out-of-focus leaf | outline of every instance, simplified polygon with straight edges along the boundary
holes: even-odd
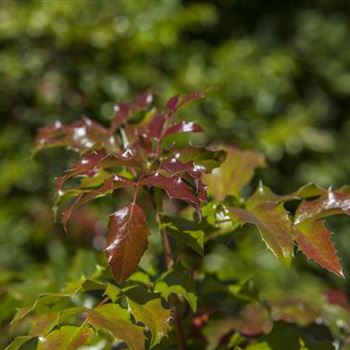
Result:
[[[301,251],[309,258],[315,261],[323,267],[339,276],[344,278],[344,274],[333,244],[331,241],[331,233],[325,225],[325,222],[320,220],[307,219],[293,227],[293,237]]]
[[[260,342],[262,343],[258,343],[251,345],[250,344],[247,348],[247,350],[272,350],[268,343],[264,342]]]
[[[6,347],[5,350],[17,350],[21,348],[21,346],[33,338],[34,337],[28,336],[18,336],[20,337],[16,337],[13,342]]]
[[[227,195],[233,195],[239,199],[243,187],[249,183],[253,176],[256,168],[265,166],[265,160],[263,156],[256,152],[248,150],[243,151],[232,147],[226,147],[227,156],[223,164],[218,168],[213,170],[212,173],[205,176],[204,181],[208,186],[209,193],[218,201],[223,201]]]
[[[128,312],[126,310],[115,304],[106,304],[89,311],[87,319],[88,323],[97,328],[108,330],[116,340],[122,340],[129,346],[130,350],[143,350],[144,348],[145,338],[143,328],[132,324]]]
[[[60,314],[55,312],[51,312],[46,314],[38,315],[32,318],[31,324],[31,328],[29,334],[30,335],[34,337],[44,336],[54,328],[58,323]]]
[[[270,194],[260,185],[256,192],[246,201],[246,209],[234,208],[233,207],[229,209],[231,216],[241,224],[247,223],[254,224],[260,232],[262,238],[268,247],[282,263],[288,266],[290,263],[293,256],[293,249],[294,243],[292,237],[292,224],[287,211],[282,204],[279,204],[269,199]]]
[[[162,297],[166,299],[173,293],[184,298],[189,304],[192,310],[195,311],[197,307],[197,297],[195,291],[193,280],[189,276],[188,272],[178,269],[172,269],[161,276],[161,277],[156,283],[155,287],[155,291],[161,293]]]
[[[148,237],[150,233],[145,223],[145,216],[141,208],[135,203],[123,207],[112,214],[109,221],[107,242],[107,246],[105,250],[115,279],[118,283],[122,283],[126,279],[136,270],[139,262],[147,246],[148,241]]]
[[[120,294],[120,290],[117,286],[110,283],[107,283],[107,286],[105,290],[104,295],[108,296],[114,304],[116,302]]]
[[[47,336],[39,338],[38,346],[37,350],[74,350],[78,349],[84,345],[88,345],[93,334],[93,330],[89,327],[85,326],[80,327],[70,326],[64,326],[48,334]]]
[[[131,312],[137,321],[142,323],[150,329],[152,335],[151,346],[152,347],[159,343],[162,338],[167,335],[171,313],[171,309],[165,309],[161,304],[161,298],[156,298],[142,305],[135,302],[128,298],[128,304]]]

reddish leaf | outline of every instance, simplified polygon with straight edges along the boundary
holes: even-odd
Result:
[[[200,178],[202,174],[202,168],[203,167],[194,165],[193,162],[183,163],[178,160],[174,157],[175,158],[168,159],[164,161],[161,163],[161,167],[168,172],[171,176],[180,175],[184,173],[188,173],[191,177],[196,178]]]
[[[145,178],[142,182],[142,184],[152,187],[158,187],[166,191],[170,198],[175,198],[183,200],[193,205],[198,208],[200,204],[199,198],[191,191],[189,187],[184,181],[181,177],[175,176],[177,177],[167,177],[157,174]]]
[[[127,279],[137,268],[139,262],[147,246],[149,231],[145,223],[145,216],[141,208],[135,203],[123,207],[115,212],[110,217],[108,228],[107,246],[105,250],[115,279],[119,283],[121,283]]]
[[[350,304],[348,298],[346,294],[340,290],[335,289],[331,289],[327,291],[326,295],[328,303],[335,305],[338,305],[342,307],[347,310],[350,310]]]
[[[342,214],[350,215],[350,193],[349,189],[341,189],[336,191],[329,190],[319,197],[313,200],[307,201],[302,202],[297,209],[295,216],[295,223],[297,224],[307,219],[312,218],[321,218],[326,217],[331,215]]]
[[[242,224],[246,223],[250,223],[255,225],[259,231],[268,248],[272,251],[281,262],[288,266],[290,263],[293,256],[293,247],[294,245],[292,237],[292,225],[288,214],[283,205],[270,200],[269,199],[269,194],[264,187],[259,187],[252,197],[247,200],[246,206],[246,210],[238,208],[230,208],[230,213],[232,217]]]
[[[167,104],[166,102],[167,109],[171,111],[175,111],[177,108],[180,102],[180,95],[175,95],[168,99]]]
[[[131,186],[135,185],[134,182],[124,177],[117,175],[113,175],[105,180],[103,184],[99,188],[88,191],[84,191],[78,195],[76,199],[72,205],[62,212],[62,223],[66,231],[66,225],[70,218],[73,211],[91,200],[102,196],[119,188]]]
[[[242,188],[250,182],[254,174],[256,168],[265,166],[265,160],[263,156],[257,152],[246,150],[243,151],[233,147],[228,147],[225,149],[227,152],[227,157],[223,164],[219,168],[214,169],[212,173],[205,176],[204,181],[208,186],[209,191],[217,201],[223,201],[227,195],[233,195],[239,198]]]
[[[300,250],[309,258],[315,261],[323,267],[339,276],[344,278],[344,275],[334,247],[330,238],[331,233],[326,227],[324,221],[318,220],[308,219],[294,226],[293,231],[293,238],[297,243]]]
[[[91,177],[98,173],[102,169],[106,169],[110,168],[127,166],[130,167],[138,167],[139,164],[127,151],[120,155],[114,154],[108,154],[102,150],[100,151],[93,151],[84,155],[81,161],[73,165],[71,169],[67,171],[65,175],[57,178],[56,181],[56,188],[57,192],[61,190],[63,186],[66,181],[73,177],[80,176],[86,176]]]
[[[164,115],[160,114],[156,114],[147,125],[147,129],[145,134],[144,137],[148,137],[158,139],[160,139],[163,129],[165,121],[165,119]]]
[[[114,131],[128,118],[132,115],[131,114],[137,111],[146,109],[150,106],[153,101],[153,95],[149,92],[145,92],[137,97],[134,102],[128,103],[122,103],[115,105],[114,109],[116,113],[112,121],[111,125],[111,129]]]
[[[183,121],[182,122],[175,124],[171,126],[165,130],[162,136],[165,137],[179,133],[193,133],[202,132],[204,131],[202,127],[197,124],[193,122],[189,122]]]
[[[106,129],[98,123],[84,116],[81,120],[68,124],[64,124],[57,122],[44,128],[40,129],[36,138],[36,142],[35,151],[37,151],[47,147],[66,146],[78,151],[82,152],[101,147],[101,146],[111,150],[117,150],[118,148],[115,138],[111,135],[110,131]]]

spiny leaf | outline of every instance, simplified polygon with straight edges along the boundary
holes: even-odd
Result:
[[[330,189],[316,199],[302,202],[297,209],[295,216],[295,223],[297,224],[307,219],[312,218],[321,218],[326,217],[331,215],[342,214],[350,215],[350,193],[349,189],[342,189],[334,191]]]
[[[323,267],[339,276],[344,278],[344,275],[334,247],[331,241],[331,233],[325,225],[324,221],[318,220],[308,219],[293,227],[293,238],[297,243],[300,250],[309,258],[315,261]]]
[[[152,335],[151,346],[152,347],[159,343],[162,338],[167,335],[171,313],[171,309],[166,309],[162,306],[160,298],[153,299],[142,305],[135,302],[128,298],[128,304],[131,312],[137,321],[142,323],[149,328]]]
[[[80,327],[70,326],[64,326],[59,329],[55,330],[44,337],[40,337],[37,350],[75,350],[80,348],[81,346],[89,344],[91,338],[93,334],[93,330],[89,327],[85,326]]]
[[[137,111],[147,109],[152,104],[153,100],[153,94],[149,92],[146,92],[136,97],[134,101],[130,103],[120,103],[115,105],[114,109],[116,113],[112,121],[111,125],[111,129],[113,132],[125,121],[131,116],[131,114]]]
[[[146,185],[150,187],[158,187],[166,191],[166,192],[170,198],[175,198],[183,200],[195,206],[195,207],[199,207],[200,201],[198,197],[191,191],[189,187],[184,181],[181,177],[177,176],[173,177],[168,177],[157,174],[144,178],[141,184]]]
[[[188,146],[184,148],[179,148],[173,149],[169,152],[168,159],[172,159],[174,158],[181,162],[185,164],[189,162],[193,162],[193,164],[200,168],[201,172],[208,173],[215,168],[220,166],[225,159],[227,153],[223,150],[215,151],[211,150],[201,147]]]
[[[233,147],[226,147],[227,156],[223,164],[218,168],[213,170],[213,172],[204,177],[204,183],[208,185],[208,192],[218,201],[223,201],[227,195],[233,195],[239,199],[243,187],[249,183],[253,176],[256,168],[265,166],[265,160],[263,156],[256,152],[248,150],[243,151]]]
[[[69,124],[63,124],[60,122],[56,122],[40,129],[36,138],[36,142],[34,150],[36,152],[45,148],[61,146],[65,146],[80,152],[85,152],[92,149],[97,149],[102,146],[107,149],[115,151],[119,149],[115,139],[109,130],[105,129],[101,124],[86,117],[84,117],[80,120]]]
[[[230,215],[236,220],[242,224],[246,223],[250,223],[255,225],[259,231],[263,239],[267,246],[284,265],[288,266],[290,263],[293,256],[293,247],[294,245],[292,237],[292,225],[288,213],[281,203],[279,204],[269,199],[270,193],[260,186],[256,192],[246,201],[246,210],[238,208],[229,208]]]
[[[147,246],[149,231],[145,223],[145,216],[141,208],[136,203],[132,203],[123,207],[112,214],[110,218],[108,227],[107,246],[105,250],[115,279],[119,283],[121,283],[127,279],[137,268],[139,262]]]
[[[31,322],[31,328],[29,334],[30,335],[34,337],[43,336],[44,336],[49,332],[56,326],[58,325],[59,318],[60,314],[56,312],[52,312],[46,314],[38,315],[33,318]]]
[[[88,190],[83,191],[77,195],[76,200],[66,209],[62,213],[62,223],[66,230],[66,225],[70,218],[73,211],[91,200],[100,197],[104,196],[111,193],[115,190],[119,188],[126,187],[134,185],[134,182],[128,179],[118,175],[113,175],[106,179],[102,185],[96,189]]]
[[[192,310],[195,312],[197,307],[197,299],[194,287],[194,284],[187,271],[179,269],[172,269],[161,276],[161,277],[157,282],[155,286],[155,291],[161,293],[162,297],[166,299],[173,293],[177,295],[182,296],[189,304]]]
[[[104,304],[88,312],[87,320],[89,324],[97,328],[100,328],[108,330],[116,340],[122,340],[129,346],[130,350],[144,350],[145,337],[143,332],[143,328],[132,324],[127,310],[123,309],[119,306],[115,304]]]
[[[194,133],[203,132],[204,130],[201,126],[193,122],[182,121],[182,122],[173,125],[167,128],[164,132],[162,136],[162,137],[166,137],[172,135],[180,133]]]

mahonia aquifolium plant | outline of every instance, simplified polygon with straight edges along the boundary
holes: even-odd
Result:
[[[156,348],[163,349],[183,349],[200,348],[215,349],[220,346],[245,348],[259,336],[270,332],[274,319],[259,299],[244,306],[236,318],[219,320],[221,329],[217,337],[206,336],[209,331],[205,326],[210,317],[215,317],[220,313],[212,304],[198,308],[196,286],[207,282],[200,271],[201,258],[205,253],[205,246],[216,237],[229,234],[247,224],[254,225],[268,248],[287,267],[293,258],[295,245],[309,258],[340,277],[344,277],[343,272],[324,220],[328,216],[338,214],[350,214],[350,190],[347,186],[336,190],[324,189],[310,183],[290,194],[278,195],[262,184],[248,197],[241,194],[253,178],[255,169],[267,166],[264,157],[254,151],[242,150],[232,146],[208,147],[178,144],[175,139],[179,134],[204,133],[203,127],[192,121],[179,121],[176,115],[179,109],[191,102],[205,97],[203,92],[197,91],[183,97],[175,96],[168,100],[164,109],[155,108],[153,95],[147,92],[139,96],[131,103],[121,103],[115,106],[115,113],[108,128],[86,117],[70,124],[54,123],[39,130],[36,141],[35,152],[51,147],[65,147],[77,152],[80,158],[61,176],[56,179],[56,193],[55,212],[60,208],[60,217],[65,230],[69,231],[69,220],[77,209],[96,198],[113,195],[115,199],[122,198],[124,204],[109,215],[105,252],[108,263],[105,267],[98,266],[94,275],[71,283],[61,292],[40,295],[32,306],[18,310],[11,324],[15,330],[30,322],[28,334],[17,337],[7,349],[19,349],[22,345],[35,341],[38,350],[75,349],[92,344],[103,344],[97,349],[109,349],[118,341],[133,350]],[[149,221],[156,222],[162,240],[165,266],[164,270],[154,276],[137,268],[147,248],[151,233]],[[77,302],[77,296],[93,295],[97,302],[89,308],[82,302]],[[295,212],[289,212],[284,205],[289,201],[299,202]],[[185,259],[188,248],[196,257],[189,261]],[[179,204],[167,212],[170,200]]]

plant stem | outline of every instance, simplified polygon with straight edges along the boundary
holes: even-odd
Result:
[[[178,350],[185,350],[185,340],[182,327],[181,316],[179,312],[179,301],[176,295],[172,294],[169,298],[169,302],[174,316],[175,322],[175,327],[177,342]],[[162,240],[166,266],[168,270],[172,268],[174,264],[174,260],[169,239],[169,238],[164,228],[161,231]],[[161,227],[161,221],[159,213],[163,208],[157,208],[156,216],[159,227]]]

